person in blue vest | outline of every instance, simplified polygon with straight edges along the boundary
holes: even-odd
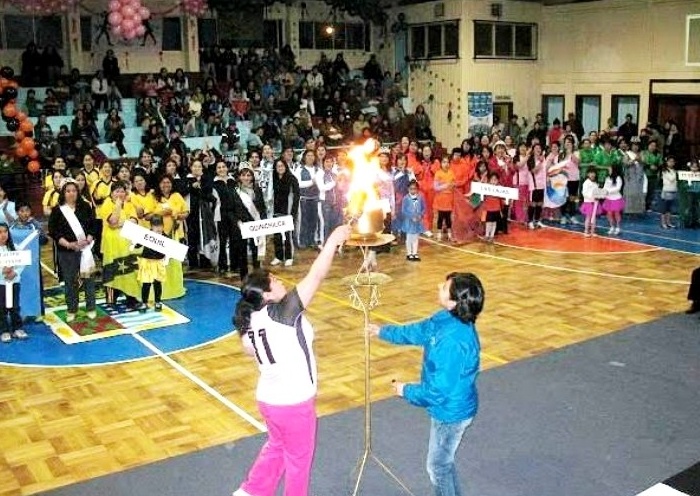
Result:
[[[458,496],[462,494],[454,461],[456,452],[466,430],[472,423],[477,413],[478,397],[476,384],[480,362],[480,345],[475,322],[483,308],[485,296],[484,288],[478,277],[470,273],[449,273],[443,283],[438,284],[438,300],[442,309],[427,319],[406,325],[378,326],[370,323],[367,332],[393,344],[421,346],[424,350],[420,382],[414,384],[392,381],[395,394],[403,398],[412,405],[425,408],[431,418],[431,423],[427,462],[427,470],[436,496]]]
[[[298,248],[307,248],[315,246],[315,235],[318,225],[318,206],[320,193],[317,182],[316,177],[318,171],[315,162],[316,159],[315,152],[311,150],[306,150],[303,155],[302,160],[302,167],[297,171],[300,193],[300,226],[298,234]]]

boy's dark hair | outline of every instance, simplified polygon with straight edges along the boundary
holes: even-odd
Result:
[[[489,172],[487,177],[489,181],[494,177],[500,179],[498,172],[492,171],[490,172]]]
[[[26,207],[30,209],[31,211],[31,207],[30,203],[24,200],[22,201],[17,201],[16,204],[16,210],[18,211],[22,208]]]
[[[420,186],[417,180],[414,179],[409,182],[408,187],[414,186],[419,189],[420,189]]]
[[[474,323],[484,307],[485,292],[482,284],[476,275],[469,273],[460,273],[454,272],[447,275],[446,279],[452,281],[450,288],[450,299],[456,303],[455,307],[450,311],[452,314],[464,323]]]

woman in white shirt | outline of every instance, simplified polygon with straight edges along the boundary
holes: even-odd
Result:
[[[617,235],[621,232],[620,227],[622,215],[625,205],[625,201],[622,195],[622,190],[624,182],[622,176],[622,170],[620,164],[615,164],[608,168],[608,176],[605,180],[603,189],[608,193],[603,203],[603,207],[610,224],[609,235]]]
[[[669,156],[666,160],[665,165],[662,170],[662,185],[661,196],[662,206],[661,227],[664,229],[671,229],[676,227],[671,222],[671,213],[675,208],[677,200],[677,172],[675,169],[675,157]]]
[[[108,104],[109,82],[100,69],[95,75],[91,82],[91,90],[94,109],[99,112],[101,109],[108,110]]]

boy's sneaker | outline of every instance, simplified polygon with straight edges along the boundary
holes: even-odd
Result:
[[[154,308],[155,311],[157,312],[161,312],[162,310],[162,303],[158,302],[159,303],[155,303]]]
[[[28,334],[24,330],[20,329],[18,329],[14,331],[13,336],[14,337],[18,339],[23,340],[28,338]]]
[[[411,254],[407,255],[406,256],[406,260],[409,261],[413,261],[413,255],[409,255]]]
[[[615,233],[615,229],[614,227],[610,227],[608,231],[608,235],[614,235]]]
[[[10,343],[12,338],[11,334],[8,332],[2,332],[4,333],[0,334],[0,342],[5,343]]]
[[[416,255],[413,255],[413,261],[420,262],[421,260],[420,256],[418,254],[414,254]]]
[[[286,261],[285,259],[284,265],[285,267],[289,267],[293,265],[293,259],[287,259]]]
[[[616,227],[615,230],[614,234],[617,235],[619,235],[621,231],[622,230],[618,227]]]
[[[433,237],[433,233],[429,230],[427,230],[423,232],[422,235],[429,238]]]
[[[281,264],[281,261],[279,259],[275,258],[270,262],[271,267],[272,266],[276,266]]]

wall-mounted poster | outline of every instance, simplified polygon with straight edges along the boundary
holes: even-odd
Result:
[[[489,92],[468,92],[468,128],[469,132],[472,136],[485,134],[489,135],[493,124],[493,94]]]

